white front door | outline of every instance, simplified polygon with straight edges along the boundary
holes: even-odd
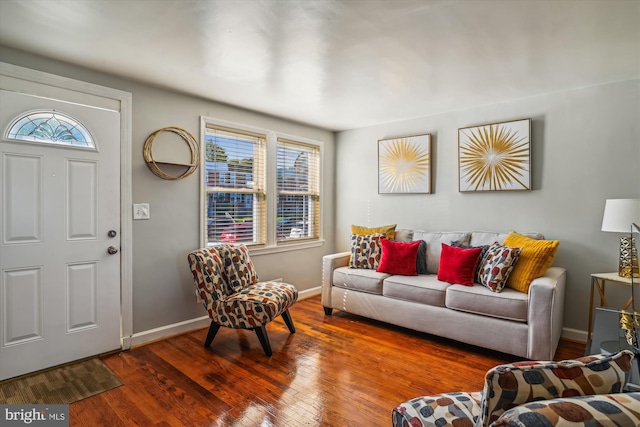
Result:
[[[73,94],[74,102],[66,102],[64,90],[54,97],[44,97],[15,92],[3,85],[0,95],[0,204],[0,380],[121,348],[120,271],[120,112],[93,106],[91,97],[79,104],[77,92]],[[59,113],[85,126],[95,143],[95,148],[78,148],[69,144],[69,126],[54,119],[45,124],[44,139],[50,132],[53,143],[38,139],[31,142],[14,140],[7,135],[7,130],[17,117],[33,112]]]

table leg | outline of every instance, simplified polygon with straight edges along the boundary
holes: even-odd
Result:
[[[588,331],[587,342],[588,346],[590,345],[593,323],[593,311],[594,287],[596,279],[592,278],[591,282],[590,295],[589,310]],[[587,353],[589,351],[588,347],[587,349]]]

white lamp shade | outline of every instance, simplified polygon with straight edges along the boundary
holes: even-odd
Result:
[[[640,224],[640,199],[606,199],[601,231],[611,232],[630,233],[632,223]]]

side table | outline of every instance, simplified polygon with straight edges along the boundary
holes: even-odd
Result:
[[[590,304],[589,307],[589,317],[587,343],[587,348],[589,348],[592,336],[593,328],[594,300],[594,288],[597,289],[600,297],[600,307],[609,307],[605,294],[605,286],[607,282],[609,282],[622,285],[631,286],[632,284],[631,278],[620,277],[616,271],[611,273],[599,273],[591,274]],[[623,311],[628,309],[632,302],[632,298],[631,295],[622,309]],[[636,281],[634,278],[634,285],[640,285],[640,279]]]

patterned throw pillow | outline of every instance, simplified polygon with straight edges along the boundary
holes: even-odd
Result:
[[[512,247],[505,246],[495,243],[488,248],[483,261],[482,269],[479,274],[480,284],[487,287],[493,292],[501,292],[504,288],[507,282],[509,276],[520,255],[521,249]]]
[[[380,262],[382,250],[380,239],[386,236],[383,234],[377,234],[363,235],[351,234],[351,247],[350,268],[369,269],[376,270]]]
[[[384,234],[386,238],[392,240],[395,238],[395,234],[396,224],[390,224],[392,225],[387,225],[375,227],[370,227],[354,225],[351,226],[351,230],[352,234],[363,235],[363,236],[375,234]]]
[[[558,362],[522,362],[497,366],[487,372],[485,376],[485,382],[481,404],[482,426],[487,426],[497,419],[507,410],[525,403],[562,397],[583,396],[621,392],[626,384],[626,374],[631,372],[632,351],[625,350],[613,355],[596,355]]]

